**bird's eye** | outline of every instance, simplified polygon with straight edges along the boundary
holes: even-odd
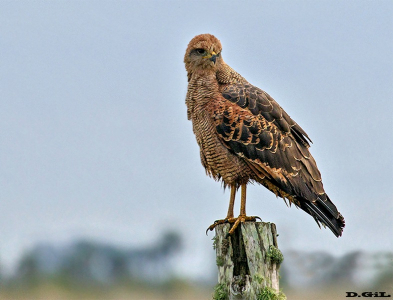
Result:
[[[201,48],[199,49],[194,49],[192,52],[198,55],[205,55],[207,54],[206,50],[205,50]]]
[[[215,56],[220,57],[221,53],[220,51],[219,53]]]

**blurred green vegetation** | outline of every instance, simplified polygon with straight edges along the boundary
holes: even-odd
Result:
[[[0,299],[43,300],[103,299],[181,300],[212,299],[216,280],[211,280],[216,274],[206,274],[207,281],[197,282],[179,277],[175,270],[174,259],[181,253],[183,243],[180,235],[175,232],[168,232],[161,235],[160,239],[151,246],[125,249],[107,244],[81,240],[64,247],[60,247],[48,244],[40,244],[23,254],[13,272],[7,273],[0,268]],[[289,299],[294,300],[318,299],[322,300],[343,299],[346,291],[384,291],[393,295],[393,253],[388,252],[370,254],[357,251],[338,257],[322,252],[287,251],[280,270],[280,287]]]
[[[169,280],[159,285],[155,285],[132,281],[107,285],[94,284],[84,285],[71,285],[62,278],[43,278],[29,284],[14,284],[3,286],[0,290],[0,299],[24,299],[39,299],[46,300],[65,299],[69,300],[78,299],[84,299],[88,300],[93,299],[101,300],[110,299],[147,299],[152,300],[161,299],[170,300],[175,299],[184,300],[209,299],[212,290],[208,287],[197,286],[185,281],[175,280]]]

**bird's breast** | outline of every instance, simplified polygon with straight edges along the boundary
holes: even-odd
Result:
[[[233,153],[223,144],[218,135],[216,128],[213,111],[211,111],[209,105],[204,105],[204,108],[195,107],[194,114],[192,115],[193,129],[200,148],[201,160],[208,174],[217,180],[222,180],[226,186],[227,185],[247,183],[251,176],[251,171],[242,158]]]

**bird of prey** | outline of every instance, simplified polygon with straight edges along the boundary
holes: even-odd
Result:
[[[278,196],[300,208],[312,216],[318,224],[329,228],[337,237],[341,236],[345,223],[344,219],[325,192],[317,165],[309,150],[311,140],[306,133],[281,107],[269,94],[250,83],[224,62],[221,53],[222,49],[221,42],[212,34],[201,34],[193,38],[188,45],[184,58],[188,79],[188,89],[186,99],[188,119],[192,121],[193,129],[200,151],[201,161],[208,175],[223,183],[223,186],[231,189],[228,213],[225,219],[215,221],[208,229],[212,230],[217,225],[223,223],[234,224],[228,234],[232,234],[239,223],[247,221],[256,221],[256,217],[246,216],[246,184],[254,182],[261,184]],[[233,212],[236,192],[241,186],[241,197],[240,214],[236,219]]]

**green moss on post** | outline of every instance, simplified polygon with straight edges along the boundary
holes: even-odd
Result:
[[[281,291],[277,293],[276,291],[271,288],[267,287],[266,287],[258,294],[257,299],[258,300],[287,300],[287,298]]]
[[[282,253],[278,248],[273,245],[270,245],[269,250],[268,254],[267,252],[267,257],[273,262],[279,265],[283,262],[284,258],[284,257]]]
[[[227,300],[229,299],[227,290],[225,285],[221,284],[217,284],[214,289],[213,300]]]
[[[225,261],[223,257],[221,256],[217,256],[216,259],[216,265],[219,267],[223,266]]]
[[[212,241],[213,239],[213,249],[216,250],[217,244],[217,237],[215,237],[217,236],[213,237]]]

